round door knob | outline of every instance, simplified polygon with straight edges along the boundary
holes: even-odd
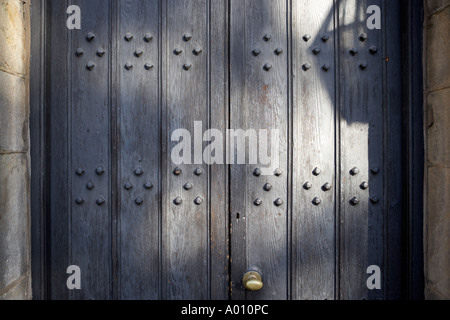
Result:
[[[263,284],[261,276],[258,272],[254,271],[250,271],[244,275],[243,282],[244,285],[247,290],[252,291],[257,291],[262,289],[263,288]]]

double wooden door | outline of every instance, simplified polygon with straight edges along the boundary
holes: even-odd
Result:
[[[46,69],[47,147],[46,151],[47,293],[51,299],[378,299],[399,298],[401,283],[401,126],[400,1],[372,0],[87,0],[59,1],[46,1]],[[260,273],[264,286],[260,291],[247,291],[241,278],[249,269]],[[67,266],[78,265],[81,271],[81,290],[67,289]],[[81,29],[67,29],[68,6],[80,7]],[[380,267],[380,289],[368,288],[369,266]],[[276,166],[269,166],[251,154],[263,150]],[[368,27],[378,15],[368,7],[380,7],[381,29]],[[192,161],[175,162],[173,154]],[[243,134],[244,139],[235,139],[231,132]]]

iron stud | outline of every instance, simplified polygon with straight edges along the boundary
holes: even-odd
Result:
[[[152,189],[153,187],[153,185],[151,181],[147,181],[144,185],[144,188],[148,190]]]
[[[86,37],[86,38],[90,43],[93,39],[94,41],[95,35],[93,33],[89,32]]]
[[[130,33],[126,33],[124,39],[125,37],[125,40],[129,42],[130,41],[133,39],[133,35]]]
[[[86,66],[87,69],[91,71],[92,70],[95,68],[95,64],[92,62],[88,62]]]
[[[272,36],[270,33],[266,33],[268,34],[265,34],[263,38],[265,42],[266,41],[267,42],[271,40]]]
[[[200,195],[199,197],[197,197],[194,201],[195,204],[197,205],[201,205],[203,202],[204,201],[202,197],[201,199]]]
[[[174,201],[174,204],[176,205],[180,205],[184,202],[183,201],[181,197],[177,197]]]
[[[350,170],[350,174],[353,176],[358,175],[360,172],[359,168],[355,167]]]
[[[362,33],[359,37],[359,40],[362,42],[366,41],[368,39],[368,35],[366,33]]]
[[[135,200],[135,203],[138,205],[142,205],[144,201],[141,197],[137,197]]]
[[[129,191],[130,190],[134,187],[133,186],[131,183],[126,183],[124,186],[125,189]]]
[[[380,200],[379,199],[377,196],[373,196],[370,200],[373,204],[375,204],[379,203]]]
[[[270,71],[272,69],[272,65],[270,63],[266,63],[264,66],[264,68],[266,71]]]
[[[103,48],[99,48],[97,51],[97,55],[100,57],[103,57],[106,52],[105,51]]]
[[[359,198],[357,197],[355,197],[350,200],[350,204],[354,206],[358,205],[360,202]]]
[[[261,50],[259,49],[254,49],[252,52],[254,56],[257,56],[261,54]]]
[[[313,186],[311,182],[307,181],[303,186],[304,189],[306,190],[310,190]]]
[[[146,63],[144,66],[146,70],[149,70],[155,67],[154,66],[152,63]]]
[[[149,42],[153,40],[153,35],[149,33],[147,33],[146,35],[145,33],[144,40],[147,42]]]
[[[257,168],[256,168],[253,173],[254,175],[254,176],[258,177],[261,176],[262,172],[261,169]]]
[[[324,64],[322,67],[322,69],[326,72],[328,72],[330,70],[331,66],[328,64]]]
[[[302,67],[304,71],[310,70],[312,67],[310,63],[305,63]]]
[[[105,204],[106,202],[104,198],[102,197],[100,197],[97,201],[97,205],[101,206]]]
[[[313,175],[315,176],[319,176],[321,173],[321,169],[317,167],[313,170]]]
[[[143,172],[142,168],[137,168],[134,172],[136,176],[140,176],[143,175],[144,172]]]
[[[203,49],[201,48],[195,48],[193,52],[194,52],[194,54],[198,56],[199,55],[203,52]]]
[[[96,174],[100,176],[100,175],[104,174],[105,171],[103,167],[101,166],[96,169]]]
[[[369,49],[370,53],[373,55],[374,55],[378,52],[378,48],[375,46],[371,46]]]
[[[317,197],[313,199],[312,203],[317,206],[321,204],[321,202],[322,202],[320,198]]]

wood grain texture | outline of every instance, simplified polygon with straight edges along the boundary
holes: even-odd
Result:
[[[84,28],[70,33],[68,49],[69,80],[68,84],[69,92],[68,132],[70,163],[69,161],[68,183],[70,187],[70,219],[69,224],[70,240],[70,263],[83,269],[82,290],[71,291],[72,299],[110,299],[112,274],[111,265],[111,175],[112,169],[110,165],[111,156],[110,89],[110,17],[111,1],[91,2],[86,0],[77,2],[79,6],[90,10],[83,10]],[[76,48],[83,48],[85,53],[79,59],[75,54]],[[89,42],[86,37],[88,32],[95,33],[95,39]],[[106,52],[103,57],[96,56],[98,48],[103,48]],[[89,62],[93,62],[95,67],[91,72],[86,67]],[[86,172],[79,177],[75,172],[80,167]],[[85,202],[79,206],[76,202],[77,197],[82,197]],[[87,185],[90,181],[95,187],[88,191]],[[105,172],[97,175],[96,170],[101,167]],[[104,199],[105,203],[101,205],[97,204],[98,199]]]
[[[323,300],[335,298],[335,218],[336,214],[335,207],[336,181],[335,171],[336,165],[336,141],[335,137],[336,115],[335,46],[336,42],[334,1],[326,0],[322,1],[293,1],[293,17],[292,21],[293,35],[293,84],[293,164],[292,173],[293,177],[292,246],[293,255],[292,259],[293,299]],[[307,191],[303,186],[309,181],[313,187]],[[317,197],[322,201],[319,205],[313,204],[313,199]],[[302,69],[307,62],[313,67],[309,70]],[[318,167],[322,172],[317,176],[312,173]],[[302,38],[307,34],[312,38],[306,41]],[[324,187],[328,183],[332,187],[325,191]],[[325,64],[328,70],[324,70]],[[325,42],[323,37],[327,37]]]
[[[273,175],[256,177],[252,174],[257,165],[231,165],[231,189],[232,231],[231,235],[232,247],[232,299],[286,299],[288,295],[288,216],[287,205],[288,139],[288,94],[289,80],[287,76],[288,62],[287,58],[288,44],[286,1],[236,1],[231,3],[231,32],[230,36],[231,58],[230,108],[231,112],[230,124],[232,129],[253,130],[257,132],[262,129],[273,130],[278,128],[280,135],[280,167],[284,173],[278,177]],[[261,271],[264,283],[264,290],[251,293],[243,289],[242,277],[250,268],[256,268]],[[283,199],[284,204],[278,207],[273,204],[277,198]],[[259,197],[263,200],[262,206],[256,206],[252,203]],[[266,183],[272,184],[273,188],[270,192],[263,191]],[[278,48],[282,48],[286,53],[277,56],[274,52]],[[261,54],[256,57],[251,53],[255,49],[261,50]],[[264,69],[265,63],[270,63],[273,67],[268,71]],[[263,40],[266,34],[272,35],[269,41]],[[256,147],[248,143],[248,148]]]
[[[50,170],[47,174],[49,178],[49,191],[51,196],[49,204],[50,232],[50,268],[48,272],[51,276],[51,286],[49,295],[52,300],[60,299],[65,301],[70,296],[65,286],[66,278],[65,271],[70,264],[69,259],[69,208],[71,207],[69,197],[70,188],[68,184],[69,166],[68,146],[69,142],[67,129],[68,125],[67,80],[68,72],[67,68],[68,48],[67,32],[53,22],[49,27],[50,34],[48,34],[50,43],[64,43],[65,54],[60,54],[58,46],[50,46],[47,61],[49,70],[48,79],[49,90],[52,94],[47,95],[50,111],[50,133],[58,133],[58,138],[51,137],[49,143],[50,152],[49,156]],[[56,17],[67,8],[64,1],[52,1],[47,4],[51,21],[56,21]]]
[[[381,299],[401,296],[402,213],[401,63],[400,30],[397,19],[400,1],[309,0],[305,1],[243,0],[123,0],[95,1],[79,0],[74,2],[83,9],[83,29],[68,32],[60,15],[67,9],[68,1],[48,1],[47,87],[46,100],[49,109],[47,138],[48,175],[39,184],[48,184],[49,251],[48,294],[53,299],[280,299]],[[194,139],[192,143],[192,164],[174,164],[170,156],[177,143],[170,140],[174,130],[185,129],[203,139],[203,133],[211,128],[224,132],[228,129],[256,130],[279,130],[280,175],[254,176],[253,171],[265,165],[251,163],[248,152],[262,146],[247,139],[246,165],[206,165],[203,160],[194,158]],[[386,17],[382,30],[366,30],[368,4],[379,5]],[[257,292],[245,291],[241,278],[250,269],[256,269],[263,276],[264,288]],[[66,269],[73,263],[82,268],[82,291],[68,292]],[[368,291],[366,284],[370,264],[382,268],[382,290]],[[89,31],[97,36],[90,42],[85,39]],[[90,71],[85,67],[92,60],[96,67]],[[100,165],[106,170],[100,176],[95,171]],[[81,57],[74,55],[77,48],[85,50]],[[355,196],[360,200],[357,206],[349,203]],[[96,53],[100,47],[106,51],[102,58]],[[174,175],[175,166],[182,169],[182,175]],[[179,206],[173,203],[178,196],[184,201]],[[148,32],[154,36],[148,43],[144,37]],[[303,186],[308,180],[313,185],[308,191]],[[101,197],[106,201],[101,207],[95,202]],[[358,175],[349,173],[354,166],[359,169]],[[263,199],[260,207],[253,204],[257,198]],[[134,36],[129,42],[124,37],[127,32]],[[200,204],[193,203],[198,196],[205,200]],[[75,172],[79,167],[85,171],[80,177]],[[375,45],[378,50],[374,55],[368,50]],[[273,185],[270,191],[263,190],[266,183]],[[75,202],[80,196],[86,201],[80,205]],[[367,40],[358,39],[362,33],[367,33]],[[151,182],[153,188],[145,189],[145,182]],[[319,205],[312,204],[315,197],[322,201]],[[274,203],[278,198],[284,201],[279,207]],[[189,190],[183,188],[188,181],[193,187]],[[204,171],[199,175],[193,173],[198,167]],[[359,50],[354,56],[349,51],[354,48]],[[86,189],[90,181],[95,188]],[[202,150],[210,143],[203,141]],[[365,181],[370,187],[360,188]],[[328,182],[331,190],[323,189]]]
[[[374,56],[369,53],[369,47],[375,45],[378,49],[383,47],[382,33],[378,30],[368,30],[366,25],[368,1],[339,1],[340,49],[340,79],[341,143],[340,147],[341,167],[341,197],[340,298],[345,299],[366,299],[383,297],[383,291],[369,291],[366,282],[369,276],[366,271],[369,266],[376,265],[384,270],[384,220],[381,208],[370,201],[370,196],[382,192],[380,176],[371,176],[370,169],[383,167],[383,156],[385,149],[383,138],[383,111],[384,107],[383,90],[383,67],[384,62],[381,58],[381,52]],[[369,183],[369,187],[366,191],[360,187],[363,182]],[[360,36],[363,32],[368,35],[367,40],[361,41]],[[359,205],[351,204],[354,197],[359,198]],[[359,168],[359,174],[350,173],[353,168]],[[368,65],[365,71],[360,67],[364,64]],[[382,7],[382,2],[378,2],[372,3]],[[357,50],[358,54],[350,53],[353,49]]]
[[[153,300],[161,298],[160,287],[160,218],[161,214],[159,203],[161,192],[160,168],[161,154],[157,152],[160,148],[161,115],[160,94],[161,87],[160,80],[160,46],[159,1],[119,1],[119,26],[116,38],[118,53],[117,73],[119,90],[118,101],[118,118],[120,142],[119,149],[119,175],[117,189],[120,195],[119,208],[119,285],[119,299],[149,299]],[[126,33],[130,33],[134,36],[131,42],[124,39]],[[148,43],[144,38],[148,33],[154,36]],[[124,66],[128,63],[133,64],[133,69],[127,70]],[[135,169],[141,169],[144,173],[139,176],[135,174]],[[148,63],[153,64],[153,68],[147,70],[144,66]],[[128,182],[133,186],[131,190],[124,188]],[[145,186],[147,181],[153,185],[149,190]],[[138,198],[142,199],[143,203],[137,205]],[[144,52],[140,57],[135,54],[140,51]]]
[[[165,208],[163,220],[163,296],[169,299],[209,299],[210,273],[210,215],[209,204],[210,199],[209,170],[200,160],[198,163],[178,165],[184,171],[178,177],[172,172],[176,167],[171,161],[171,150],[177,143],[171,142],[171,134],[177,129],[188,129],[194,140],[194,122],[200,122],[203,129],[207,130],[209,126],[210,105],[209,84],[209,29],[210,2],[197,1],[167,1],[164,13],[164,27],[166,31],[164,63],[166,68],[164,75],[164,103],[166,127],[165,131],[168,148],[166,174],[167,194],[164,200]],[[180,196],[184,202],[180,205],[174,205],[173,200]],[[206,200],[200,205],[195,204],[194,200],[199,196]],[[182,187],[189,181],[194,187],[190,190],[186,190]],[[198,167],[204,171],[199,177],[193,173]],[[197,48],[202,48],[203,52],[198,56],[192,52]],[[173,52],[178,48],[182,49],[182,53],[177,55]],[[188,71],[184,69],[186,62],[192,66]],[[191,40],[184,39],[186,34],[192,34]],[[201,136],[204,130],[200,129]]]

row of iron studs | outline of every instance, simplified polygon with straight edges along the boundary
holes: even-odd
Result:
[[[151,181],[146,181],[143,186],[145,190],[150,190],[154,187]],[[99,177],[105,173],[105,169],[101,166],[94,171]],[[91,191],[96,187],[90,180],[86,185],[87,190]],[[101,197],[96,200],[97,205],[101,206],[105,204],[106,200],[102,197]],[[144,172],[141,168],[137,168],[134,172],[137,177],[142,176]],[[79,197],[74,201],[79,205],[85,204],[85,198]],[[80,167],[77,169],[76,174],[80,177],[84,175],[85,173],[84,169]],[[137,197],[134,202],[138,205],[142,205],[144,201],[142,197]],[[134,186],[130,183],[125,183],[124,188],[128,191],[132,190]]]
[[[153,35],[149,33],[145,34],[143,39],[148,43],[153,40]],[[96,66],[94,62],[90,61],[86,65],[87,70],[92,71]],[[106,52],[103,48],[99,48],[96,53],[98,57],[102,58]],[[89,32],[86,37],[87,41],[91,42],[95,39],[95,35],[91,32]],[[138,48],[134,53],[135,57],[139,58],[143,55],[144,51]],[[126,32],[124,39],[129,42],[135,37],[131,34]],[[145,70],[150,70],[154,68],[154,64],[147,62],[144,66]],[[81,57],[84,53],[84,51],[82,48],[78,48],[75,53],[77,57]],[[128,70],[134,69],[133,63],[127,62],[124,67]]]

